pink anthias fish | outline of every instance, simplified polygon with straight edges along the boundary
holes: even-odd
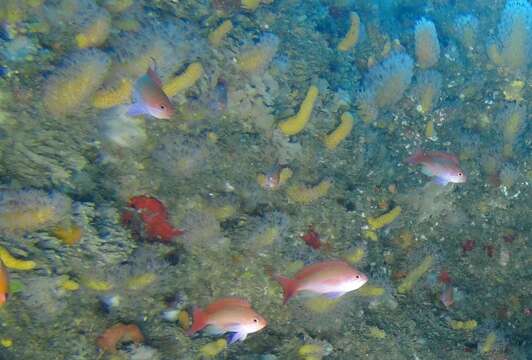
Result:
[[[423,166],[421,171],[427,176],[434,177],[433,181],[437,184],[442,185],[446,185],[449,183],[466,183],[467,177],[463,170],[460,167],[458,158],[452,154],[441,152],[425,152],[419,150],[405,160],[409,165],[415,165],[419,164]]]
[[[175,110],[167,96],[162,89],[162,83],[155,70],[155,61],[153,68],[149,67],[146,73],[138,78],[134,84],[133,97],[133,101],[128,110],[128,115],[133,116],[150,115],[159,119],[170,119]]]
[[[351,291],[357,290],[365,284],[368,280],[366,275],[353,268],[343,261],[336,260],[332,261],[326,261],[313,264],[305,267],[297,273],[293,279],[282,276],[275,276],[275,278],[282,286],[284,293],[284,299],[283,303],[286,304],[289,300],[299,292],[306,291],[317,294],[324,295],[331,299],[335,299]]]
[[[203,310],[197,306],[193,313],[193,322],[187,333],[190,336],[206,327],[209,334],[222,334],[228,332],[232,333],[229,338],[229,343],[231,344],[237,341],[241,341],[245,340],[248,334],[256,332],[267,326],[267,322],[263,317],[253,310],[249,302],[243,299],[237,298],[222,298],[210,304]]]

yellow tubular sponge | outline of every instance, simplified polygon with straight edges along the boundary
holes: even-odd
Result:
[[[310,118],[313,108],[319,92],[316,86],[312,85],[309,89],[305,98],[303,101],[297,114],[281,122],[279,125],[280,130],[286,135],[289,136],[294,135],[302,131]]]
[[[232,30],[233,26],[231,20],[225,20],[225,21],[209,34],[208,39],[211,45],[215,47],[218,47],[225,38],[228,33]]]
[[[412,289],[416,282],[429,270],[432,265],[433,261],[433,257],[429,255],[424,259],[420,265],[419,265],[409,273],[401,283],[397,289],[398,293],[403,294],[407,292]]]
[[[183,73],[175,77],[165,84],[163,86],[163,90],[167,96],[171,97],[195,84],[198,79],[203,75],[203,66],[199,63],[191,63]]]
[[[19,270],[31,270],[36,267],[36,263],[33,261],[19,260],[13,257],[6,248],[0,246],[0,259],[5,266],[10,269]]]
[[[372,217],[368,218],[368,223],[370,227],[374,230],[380,229],[381,228],[389,224],[395,220],[400,214],[402,209],[398,206],[397,206],[389,212],[385,214],[375,218]]]
[[[341,115],[341,123],[332,133],[328,134],[325,138],[324,143],[327,149],[332,150],[336,148],[340,142],[346,138],[350,133],[353,127],[354,121],[353,116],[347,112]]]
[[[109,90],[105,89],[97,91],[93,99],[93,105],[95,108],[104,109],[112,107],[129,102],[130,100],[133,89],[133,82],[128,79],[122,79],[120,83],[116,89]]]
[[[354,46],[355,46],[359,39],[360,31],[360,18],[356,12],[351,12],[350,17],[351,21],[351,25],[349,30],[345,36],[338,45],[337,48],[340,51],[346,51],[350,50]]]
[[[332,183],[330,180],[323,180],[317,185],[313,187],[309,188],[305,186],[301,185],[300,186],[296,185],[292,186],[287,189],[287,194],[290,200],[299,203],[304,204],[308,204],[326,195],[331,187]]]

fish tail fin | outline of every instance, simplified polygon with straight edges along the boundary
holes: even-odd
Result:
[[[420,149],[419,149],[415,151],[415,153],[408,157],[405,161],[410,165],[414,165],[418,164],[423,161],[426,157],[426,154]]]
[[[276,274],[275,278],[280,284],[282,286],[284,295],[283,302],[283,304],[286,304],[290,298],[294,296],[297,290],[297,283],[293,280],[283,276],[277,275]]]
[[[187,332],[187,336],[190,336],[204,328],[207,324],[207,316],[204,311],[200,308],[199,307],[195,307],[193,311],[193,322]]]

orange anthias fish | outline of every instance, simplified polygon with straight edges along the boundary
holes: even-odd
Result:
[[[366,275],[353,268],[343,261],[335,260],[337,261],[326,261],[313,264],[305,267],[297,273],[293,279],[281,276],[275,276],[276,280],[281,284],[284,292],[284,305],[291,298],[301,291],[307,291],[318,294],[324,295],[332,299],[338,298],[348,292],[356,290],[364,285],[368,279]]]
[[[422,172],[428,176],[434,177],[433,181],[437,184],[442,185],[447,185],[449,182],[454,183],[464,183],[467,179],[466,175],[460,167],[458,158],[452,154],[441,152],[424,152],[419,150],[405,160],[409,165],[415,165],[419,164],[422,165]]]
[[[244,341],[248,334],[256,332],[267,326],[267,322],[263,317],[253,310],[249,302],[243,299],[237,298],[222,298],[210,304],[203,310],[197,306],[194,310],[193,317],[193,322],[187,333],[190,336],[199,331],[208,327],[208,333],[213,334],[222,334],[228,332],[232,333],[229,338],[229,344],[239,341]]]
[[[150,115],[159,119],[169,119],[174,114],[175,110],[167,96],[162,89],[162,83],[155,70],[155,61],[153,67],[148,68],[147,72],[136,80],[133,92],[133,104],[131,104],[128,110],[128,115],[133,116]]]
[[[0,262],[0,306],[4,304],[7,301],[9,293],[9,275],[6,268],[5,267],[1,261]]]

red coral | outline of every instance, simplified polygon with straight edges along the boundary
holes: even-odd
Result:
[[[475,240],[470,239],[466,241],[462,244],[462,249],[464,254],[471,251],[475,248]]]
[[[302,239],[304,240],[307,245],[314,249],[319,249],[321,246],[320,236],[318,232],[316,232],[313,226],[314,225],[310,225],[307,231],[303,236],[302,234]]]
[[[123,224],[131,228],[134,234],[141,238],[153,241],[169,242],[175,237],[183,234],[183,230],[173,227],[168,221],[168,214],[165,205],[157,199],[149,196],[142,195],[131,198],[128,204],[128,208],[122,213],[122,220]]]
[[[489,244],[487,245],[485,245],[484,248],[488,257],[493,257],[495,252],[495,247],[493,245]]]
[[[452,279],[448,271],[441,271],[438,277],[438,279],[441,283],[446,284],[450,284],[452,283]]]

